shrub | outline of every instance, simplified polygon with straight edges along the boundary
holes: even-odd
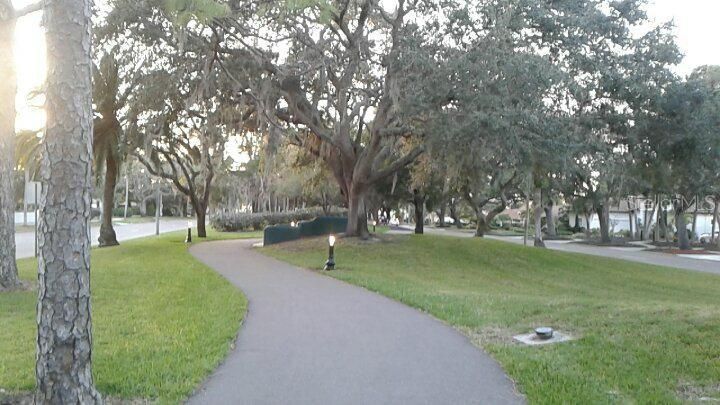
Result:
[[[129,207],[128,210],[128,217],[137,216],[141,215],[138,207]],[[124,207],[113,208],[113,216],[116,217],[123,217],[124,215]]]
[[[320,208],[309,208],[300,210],[284,212],[241,213],[223,212],[219,212],[211,217],[210,222],[213,228],[219,231],[228,232],[233,232],[255,230],[255,231],[262,230],[268,226],[311,220],[317,217],[326,216],[342,216],[346,215],[346,210],[342,209],[333,209],[326,213]]]

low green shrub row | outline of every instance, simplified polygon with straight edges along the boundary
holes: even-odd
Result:
[[[342,209],[332,209],[325,213],[322,208],[309,208],[301,210],[281,212],[243,213],[221,212],[216,214],[211,217],[211,224],[214,229],[225,232],[233,232],[254,230],[257,231],[262,230],[268,226],[282,224],[288,224],[295,222],[305,221],[324,216],[342,216],[346,215],[346,210]]]
[[[294,226],[286,224],[274,225],[266,227],[264,231],[264,245],[268,246],[272,244],[295,240],[305,237],[314,237],[318,236],[343,233],[346,230],[348,221],[345,216],[320,216],[308,221],[300,221]]]
[[[141,215],[139,207],[129,207],[127,213],[128,217],[136,216],[140,216]],[[124,217],[125,211],[124,207],[118,207],[113,209],[113,216],[116,217]]]

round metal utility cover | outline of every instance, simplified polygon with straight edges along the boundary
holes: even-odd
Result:
[[[549,339],[553,337],[553,333],[554,333],[553,329],[549,327],[539,327],[535,329],[535,332],[538,338],[543,339]]]

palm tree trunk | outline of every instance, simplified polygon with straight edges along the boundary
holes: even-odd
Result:
[[[98,241],[100,247],[117,246],[119,244],[112,222],[114,205],[115,189],[117,183],[118,171],[118,164],[113,153],[108,153],[106,159],[106,168],[104,184],[102,221]]]
[[[93,113],[92,108],[90,0],[54,0],[45,6],[48,71],[46,90],[47,127],[44,142],[46,154],[43,159],[41,173],[45,184],[40,218],[38,278],[36,384],[35,403],[40,404],[78,403],[85,404],[100,404],[103,400],[94,385],[92,369],[92,336],[90,274],[90,238],[88,227],[91,213]]]
[[[18,288],[20,285],[16,263],[15,228],[15,198],[13,177],[15,157],[15,117],[16,113],[15,100],[17,87],[13,53],[15,24],[15,18],[4,21],[0,20],[0,60],[4,61],[0,65],[0,117],[0,290],[9,290]],[[12,3],[6,0],[0,0],[0,9],[5,8],[6,12],[10,13],[12,9]]]

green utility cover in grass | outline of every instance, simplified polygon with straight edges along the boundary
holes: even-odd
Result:
[[[319,217],[309,221],[300,221],[296,227],[288,225],[278,225],[266,227],[264,233],[264,245],[267,246],[283,242],[295,240],[305,237],[312,237],[340,233],[344,232],[347,226],[347,218],[343,217]]]

